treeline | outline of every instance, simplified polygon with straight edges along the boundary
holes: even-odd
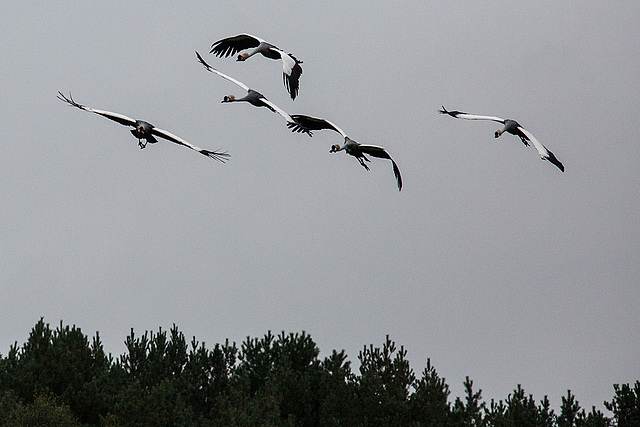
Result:
[[[485,402],[469,377],[464,381],[465,395],[451,400],[449,387],[428,360],[425,370],[417,377],[405,357],[407,351],[387,338],[381,347],[365,346],[358,356],[361,367],[353,373],[345,351],[335,352],[323,359],[319,358],[319,348],[306,332],[274,335],[269,332],[263,338],[247,338],[240,347],[228,342],[209,348],[193,339],[189,343],[175,325],[170,330],[138,336],[132,331],[126,339],[126,353],[116,359],[104,352],[98,332],[91,341],[78,328],[60,325],[54,330],[41,319],[33,328],[25,344],[12,346],[7,356],[0,358],[0,426],[44,425],[53,426],[99,425],[104,426],[499,426],[640,426],[640,380],[634,384],[614,385],[614,397],[605,406],[612,414],[611,419],[594,407],[587,413],[569,390],[556,414],[546,397],[538,403],[519,386],[504,400]]]

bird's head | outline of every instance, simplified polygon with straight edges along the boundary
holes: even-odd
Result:
[[[504,132],[502,130],[498,130],[496,131],[495,132],[494,137],[497,138],[500,136],[502,136],[500,135]]]
[[[228,95],[223,98],[222,103],[228,102],[232,102],[235,101],[235,96],[233,95]]]
[[[143,124],[142,123],[138,123],[135,128],[132,132],[135,136],[139,138],[143,138],[145,134],[145,128]]]
[[[239,55],[238,54],[237,61],[245,61],[248,57],[249,56],[246,52]]]
[[[336,152],[339,151],[340,147],[339,145],[335,144],[331,146],[330,153]]]

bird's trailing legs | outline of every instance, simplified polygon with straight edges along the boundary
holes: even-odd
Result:
[[[368,166],[365,163],[365,161],[369,162],[371,161],[367,158],[363,156],[361,157],[357,157],[358,160],[363,167],[368,171],[370,170]]]
[[[140,138],[139,141],[139,146],[142,150],[143,149],[147,146],[148,143],[152,143],[152,144],[157,142],[157,140],[149,140],[144,138]]]

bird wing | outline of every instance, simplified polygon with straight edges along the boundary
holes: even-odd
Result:
[[[169,132],[158,128],[153,126],[151,133],[155,135],[180,145],[184,146],[216,160],[223,162],[227,160],[230,155],[225,152],[220,152],[205,150],[199,147],[193,145],[181,138]]]
[[[273,103],[263,96],[261,100],[268,108],[284,117],[288,124],[295,124],[295,120],[286,112]]]
[[[397,181],[399,191],[401,191],[402,185],[402,180],[399,169],[396,163],[384,148],[379,146],[359,144],[358,147],[359,150],[374,157],[388,159],[392,162],[394,174]]]
[[[348,136],[337,126],[331,122],[327,120],[304,115],[292,115],[291,117],[300,125],[310,130],[319,130],[328,129],[333,130],[339,133],[344,137]],[[294,125],[288,124],[289,128],[293,128],[292,131],[297,131],[295,123]]]
[[[564,167],[562,163],[556,158],[554,154],[550,151],[541,143],[528,131],[520,126],[518,128],[527,138],[531,142],[538,152],[540,154],[541,158],[549,161],[559,168],[564,173]]]
[[[69,97],[66,97],[63,93],[59,91],[57,98],[67,103],[72,106],[76,107],[85,111],[95,113],[102,116],[117,122],[123,125],[130,126],[136,126],[136,120],[133,119],[121,114],[102,110],[94,109],[75,102],[72,97],[70,92]]]
[[[397,165],[393,159],[391,159],[392,164],[395,178],[396,178],[399,191],[401,191],[402,187],[402,180],[399,169]]]
[[[294,56],[279,49],[277,49],[283,62],[283,80],[285,87],[294,101],[299,91],[299,80],[302,73],[302,68],[300,65],[301,61],[298,61]]]
[[[234,83],[247,91],[249,91],[250,88],[248,86],[241,82],[221,72],[207,64],[198,52],[196,50],[196,54],[199,61],[207,70],[222,77],[223,78],[228,80]]]
[[[219,40],[212,44],[210,53],[212,53],[220,57],[227,57],[252,47],[257,47],[263,40],[257,37],[247,34],[241,34],[234,36]]]
[[[362,144],[358,144],[358,149],[361,151],[374,157],[392,160],[391,156],[388,153],[383,147],[371,145]]]
[[[441,111],[440,109],[438,113],[450,115],[451,117],[470,120],[486,120],[495,121],[504,124],[505,120],[501,118],[494,116],[474,115],[463,112],[457,111],[448,111],[443,105]]]

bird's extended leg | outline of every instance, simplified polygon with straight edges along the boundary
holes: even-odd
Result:
[[[140,149],[144,149],[146,147],[147,143],[146,139],[144,143],[143,144],[143,140],[141,137],[139,140],[139,145]]]
[[[357,157],[358,160],[363,167],[368,171],[370,170],[368,166],[365,164],[365,160],[368,161],[370,161],[365,157]]]

